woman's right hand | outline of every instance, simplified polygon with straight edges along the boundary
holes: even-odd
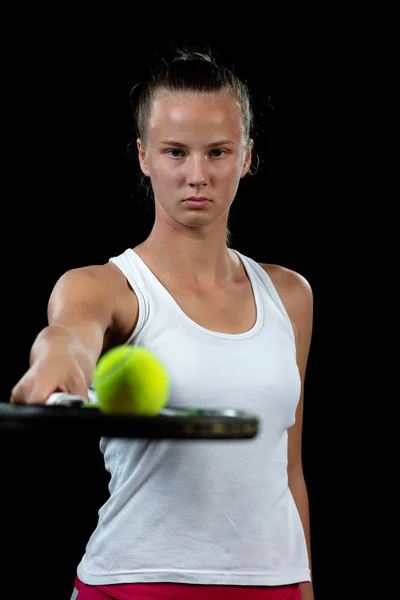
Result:
[[[63,353],[51,354],[38,358],[32,366],[25,373],[12,389],[10,399],[11,404],[45,404],[50,395],[54,392],[63,392],[81,396],[87,399],[88,395],[88,386],[85,379],[84,373],[76,361],[66,349]]]

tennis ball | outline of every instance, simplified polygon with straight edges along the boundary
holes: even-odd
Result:
[[[120,345],[106,352],[97,363],[94,375],[94,387],[97,397],[97,405],[102,412],[118,414],[155,415],[163,408],[169,398],[169,376],[164,366],[152,352],[142,346]]]

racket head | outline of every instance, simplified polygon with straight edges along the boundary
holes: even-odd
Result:
[[[164,408],[155,416],[139,416],[128,414],[105,414],[95,407],[86,408],[83,404],[61,405],[16,405],[8,403],[0,403],[0,433],[23,433],[73,435],[157,439],[250,439],[255,437],[259,430],[259,418],[254,414],[246,411],[229,408],[206,409],[193,407],[173,408]]]

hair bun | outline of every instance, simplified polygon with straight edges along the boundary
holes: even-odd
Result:
[[[211,63],[214,62],[210,54],[208,54],[196,51],[180,50],[178,56],[173,59],[173,62],[180,61],[190,61],[197,60],[206,61]]]

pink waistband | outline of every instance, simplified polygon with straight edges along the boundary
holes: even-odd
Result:
[[[140,583],[128,584],[119,584],[103,586],[90,586],[83,583],[76,577],[75,587],[79,592],[75,600],[206,600],[301,600],[300,588],[298,584],[267,587],[251,586],[198,585],[189,584],[159,583],[144,584]]]

